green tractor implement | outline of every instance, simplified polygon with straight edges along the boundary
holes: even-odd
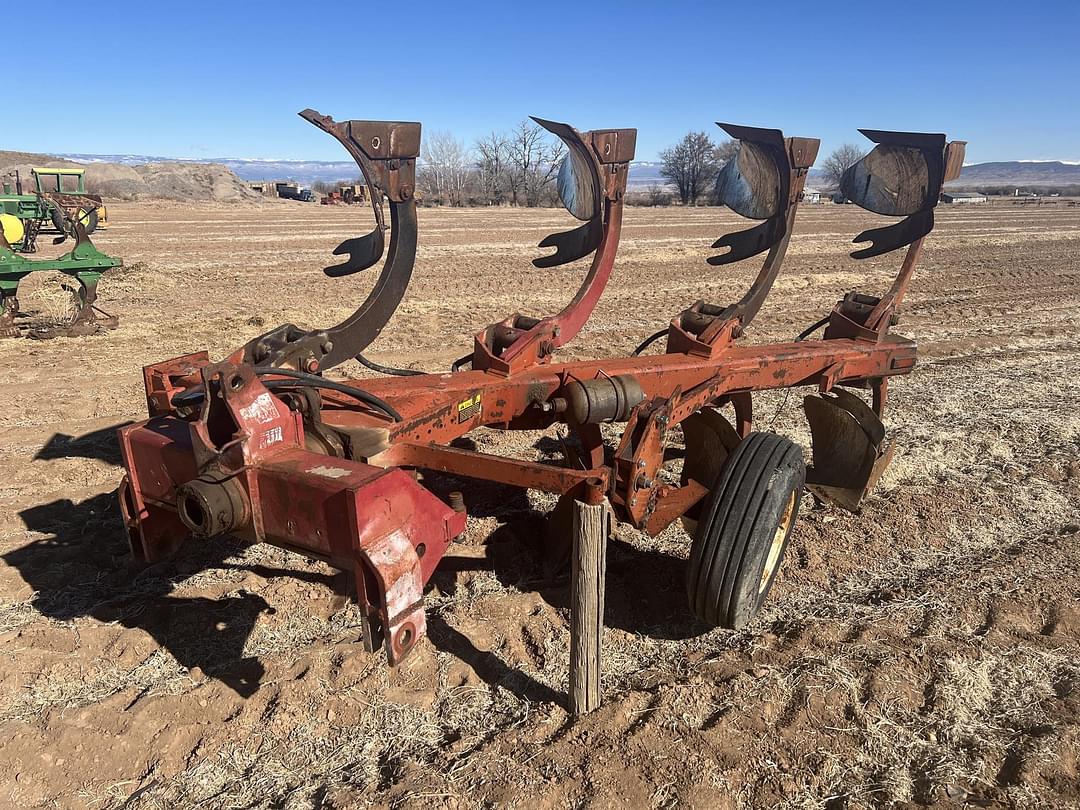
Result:
[[[96,305],[98,283],[102,274],[108,270],[122,265],[122,260],[99,251],[90,240],[86,225],[79,219],[64,212],[60,225],[61,236],[53,241],[58,245],[72,235],[76,243],[70,251],[54,259],[32,260],[16,252],[5,234],[5,228],[0,228],[0,337],[20,337],[24,331],[14,320],[19,313],[18,290],[20,282],[33,272],[56,271],[68,275],[79,283],[78,289],[72,289],[75,300],[75,314],[68,323],[55,326],[26,330],[27,337],[42,339],[62,336],[73,337],[94,334],[117,326],[118,318],[101,310]]]
[[[44,167],[32,169],[34,188],[25,194],[19,171],[15,172],[14,187],[10,181],[4,181],[0,203],[0,216],[5,237],[13,250],[24,253],[35,252],[37,235],[42,232],[54,232],[73,236],[68,223],[79,220],[89,235],[107,224],[107,212],[100,196],[87,193],[85,185],[85,170],[80,168],[61,168]]]

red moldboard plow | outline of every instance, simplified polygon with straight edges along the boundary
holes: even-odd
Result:
[[[418,480],[416,470],[431,470],[559,494],[558,516],[576,506],[578,517],[565,529],[562,552],[575,551],[571,710],[588,711],[599,701],[596,666],[603,599],[603,541],[588,538],[581,510],[611,507],[614,517],[654,536],[681,516],[695,532],[686,579],[692,612],[710,624],[738,628],[756,614],[778,570],[805,482],[818,497],[855,509],[890,457],[881,418],[889,378],[914,368],[915,342],[888,333],[914,269],[943,181],[959,174],[964,144],[947,144],[944,135],[866,132],[879,146],[845,176],[844,190],[853,201],[875,212],[907,217],[900,223],[859,235],[873,246],[854,255],[875,255],[908,246],[901,271],[883,298],[851,292],[823,320],[792,342],[747,346],[738,341],[763,303],[781,267],[817,139],[784,137],[779,130],[721,125],[741,146],[719,176],[717,194],[726,205],[761,223],[715,242],[729,251],[707,260],[714,266],[766,253],[759,275],[745,296],[730,306],[697,300],[652,339],[667,338],[665,353],[573,362],[556,361],[557,350],[580,331],[609,279],[618,246],[628,168],[635,151],[635,129],[578,131],[565,124],[536,120],[568,146],[558,186],[564,205],[582,224],[539,243],[556,251],[533,262],[545,268],[592,256],[587,276],[571,302],[560,313],[540,319],[517,313],[478,332],[471,352],[449,372],[336,383],[320,373],[360,353],[379,335],[405,293],[416,255],[417,219],[413,192],[421,125],[412,122],[335,121],[308,110],[301,115],[337,138],[356,160],[366,180],[376,222],[374,230],[337,247],[345,262],[325,271],[336,277],[361,271],[386,258],[373,289],[354,315],[328,330],[276,327],[215,364],[204,351],[149,366],[143,371],[150,419],[119,431],[125,467],[120,500],[135,557],[152,562],[176,551],[190,536],[229,535],[290,548],[353,573],[368,650],[384,647],[391,665],[399,662],[425,636],[424,587],[467,520],[463,505],[444,502]],[[495,456],[450,445],[476,428],[540,429],[563,422],[581,445],[558,466]],[[804,469],[801,450],[780,435],[753,432],[753,392],[797,386],[815,387],[805,403],[813,434],[813,467]],[[679,485],[664,483],[659,474],[672,433],[681,426],[687,448]],[[626,423],[617,447],[605,446],[601,423]],[[851,388],[870,388],[871,405],[849,392]],[[734,408],[734,425],[718,410],[729,403]],[[824,325],[822,339],[806,339]]]

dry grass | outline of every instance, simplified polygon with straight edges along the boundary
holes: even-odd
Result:
[[[120,207],[100,245],[129,262],[101,284],[104,308],[121,313],[121,329],[99,339],[34,345],[0,345],[0,368],[17,384],[0,389],[0,556],[0,760],[0,804],[99,808],[437,806],[572,806],[882,807],[948,800],[1022,807],[1076,802],[1080,652],[1075,573],[1080,567],[1080,357],[1073,342],[1080,319],[1077,212],[943,211],[899,330],[922,338],[923,365],[891,390],[890,427],[900,449],[878,492],[858,517],[815,508],[807,497],[783,577],[758,623],[744,632],[708,631],[687,621],[681,594],[687,539],[676,525],[652,539],[622,527],[611,550],[602,710],[575,724],[556,700],[567,678],[566,588],[542,579],[532,543],[550,496],[475,492],[466,543],[491,545],[487,564],[440,577],[427,599],[431,636],[396,672],[359,648],[357,610],[332,601],[330,569],[281,550],[226,544],[193,545],[178,561],[141,570],[128,566],[122,527],[108,502],[86,508],[116,484],[118,470],[77,443],[55,457],[39,457],[53,434],[99,431],[141,412],[140,364],[204,347],[219,357],[264,324],[324,322],[349,308],[341,289],[309,270],[350,226],[348,212],[306,210],[288,229],[262,209]],[[535,313],[577,284],[578,273],[498,275],[507,266],[525,266],[533,234],[558,220],[549,212],[424,212],[421,260],[406,304],[379,341],[379,361],[441,369],[475,328],[514,309]],[[633,211],[612,287],[572,353],[625,351],[695,296],[730,301],[749,271],[703,276],[700,250],[730,222],[711,211]],[[820,207],[801,213],[790,266],[752,339],[790,338],[848,289],[884,283],[885,263],[854,264],[843,257],[843,242],[866,224],[852,211]],[[810,444],[797,395],[767,394],[756,400],[759,423]],[[479,449],[536,459],[541,434],[477,434]],[[275,294],[303,280],[307,299]],[[195,245],[180,231],[196,222],[205,238]],[[236,253],[237,233],[256,249],[249,257]],[[174,317],[161,301],[199,316]],[[258,689],[241,696],[244,678],[258,680]]]

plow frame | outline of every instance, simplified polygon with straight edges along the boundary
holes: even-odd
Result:
[[[627,170],[634,153],[635,130],[578,131],[566,125],[536,120],[566,142],[572,168],[563,202],[585,224],[540,242],[557,251],[534,262],[547,267],[594,254],[585,280],[569,305],[552,317],[534,318],[517,313],[477,333],[472,352],[449,373],[334,382],[309,374],[338,362],[343,342],[353,354],[372,342],[401,298],[415,251],[415,212],[409,171],[419,149],[419,124],[331,120],[309,110],[301,115],[339,138],[365,171],[377,230],[334,251],[351,254],[342,275],[368,268],[382,255],[382,199],[391,204],[391,252],[372,293],[355,316],[333,330],[303,332],[290,324],[256,339],[218,364],[201,351],[143,369],[150,420],[119,430],[126,475],[120,489],[121,505],[134,556],[152,562],[173,553],[191,536],[233,535],[298,551],[352,573],[368,650],[383,648],[391,665],[400,662],[424,635],[423,589],[454,539],[465,531],[466,513],[460,497],[445,502],[422,484],[417,473],[426,470],[553,493],[564,500],[593,505],[609,502],[616,518],[654,536],[700,503],[714,482],[687,477],[676,486],[660,477],[671,432],[695,413],[732,404],[738,437],[750,436],[754,392],[808,386],[825,396],[839,386],[872,388],[874,402],[859,414],[867,425],[882,418],[888,379],[913,370],[917,345],[888,332],[922,246],[921,235],[911,245],[892,289],[881,299],[851,293],[832,310],[824,337],[753,346],[735,343],[755,316],[780,271],[808,170],[819,142],[770,130],[721,125],[746,146],[748,156],[720,179],[730,188],[772,189],[771,204],[748,206],[763,224],[716,241],[728,249],[713,265],[768,252],[747,295],[728,307],[698,301],[671,319],[664,354],[553,363],[554,351],[577,334],[597,302],[611,271],[619,239]],[[451,444],[477,428],[542,429],[563,423],[581,444],[558,466],[487,454]],[[601,424],[626,423],[617,447],[605,445]],[[400,150],[374,156],[363,144],[393,142],[397,131]]]

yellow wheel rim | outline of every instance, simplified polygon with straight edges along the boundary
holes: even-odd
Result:
[[[12,245],[22,241],[25,234],[25,229],[21,220],[16,216],[9,214],[0,214],[0,229],[8,243]]]
[[[763,593],[774,575],[779,564],[781,553],[784,547],[784,542],[792,523],[796,502],[797,490],[791,493],[772,540],[759,584],[758,593]]]

